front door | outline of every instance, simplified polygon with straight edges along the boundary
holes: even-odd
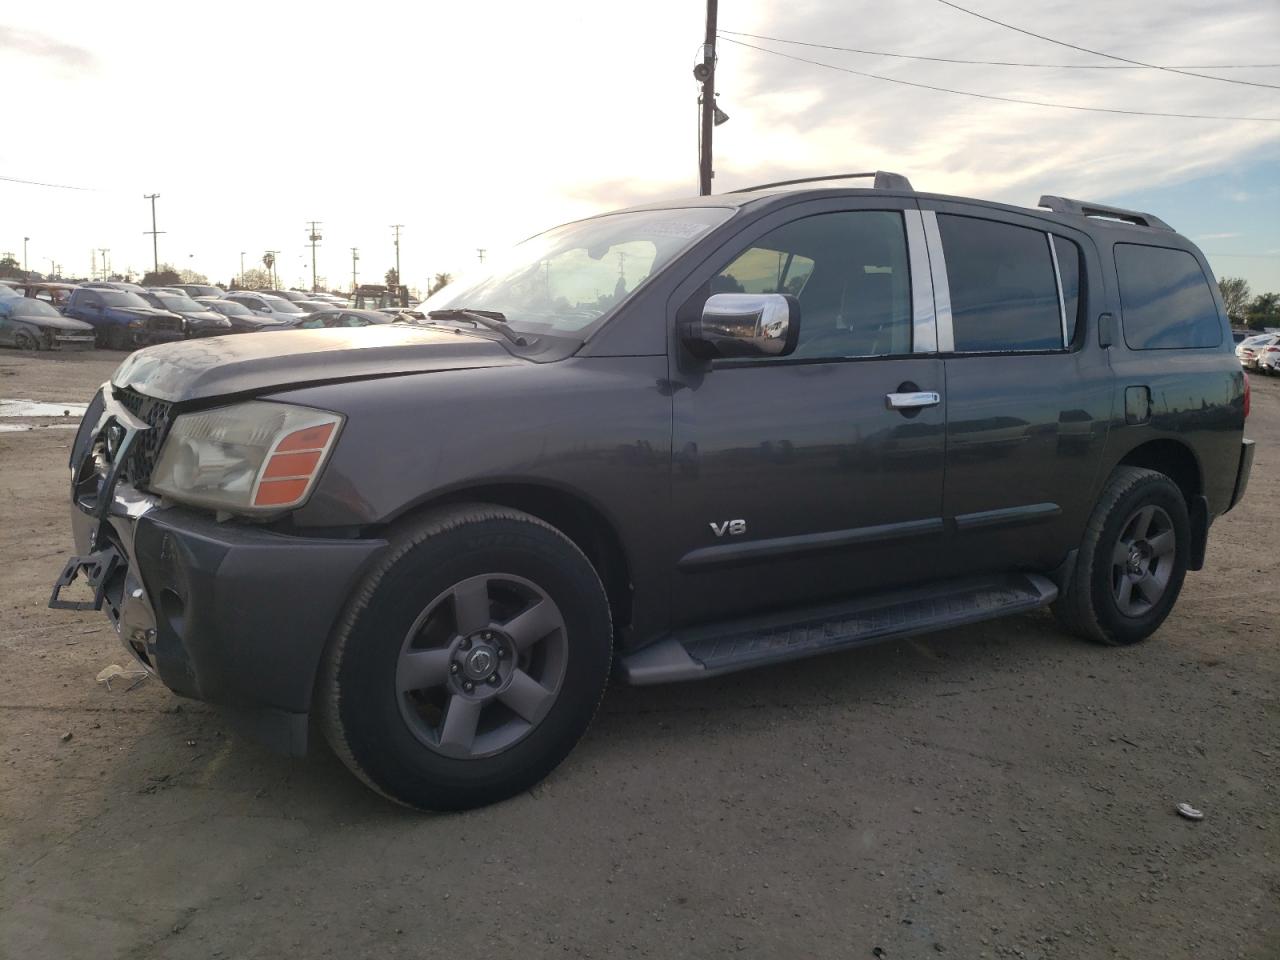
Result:
[[[680,316],[699,311],[708,294],[720,292],[788,292],[799,300],[801,317],[798,347],[790,356],[765,359],[720,359],[673,375],[673,599],[677,626],[851,596],[889,585],[928,578],[930,551],[940,542],[945,422],[942,362],[936,356],[932,289],[924,256],[920,215],[912,203],[891,199],[827,201],[827,211],[804,216],[782,210],[725,247],[678,310]]]

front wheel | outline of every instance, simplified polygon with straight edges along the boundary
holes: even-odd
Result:
[[[26,331],[19,330],[15,336],[16,345],[20,350],[29,351],[37,351],[41,348],[39,342],[34,335]]]
[[[444,507],[408,527],[394,538],[385,558],[358,587],[326,653],[316,694],[325,735],[336,753],[368,786],[401,803],[423,809],[463,809],[495,802],[525,790],[545,777],[569,752],[588,727],[603,694],[611,661],[612,629],[606,594],[591,563],[567,537],[531,515],[493,505]]]
[[[1179,594],[1189,564],[1190,528],[1186,504],[1181,492],[1169,477],[1153,470],[1124,466],[1115,469],[1090,519],[1071,580],[1052,608],[1061,623],[1075,634],[1107,645],[1129,645],[1151,636],[1169,614]]]

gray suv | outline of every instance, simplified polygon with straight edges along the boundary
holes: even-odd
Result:
[[[240,724],[288,753],[304,752],[313,723],[354,773],[380,793],[418,808],[465,808],[525,790],[555,768],[587,728],[611,674],[626,684],[687,681],[1050,606],[1068,632],[1108,645],[1135,644],[1168,617],[1188,571],[1201,568],[1212,522],[1239,502],[1249,477],[1253,445],[1242,437],[1250,399],[1211,272],[1197,247],[1152,215],[1048,196],[1037,210],[917,192],[900,175],[877,173],[869,189],[779,185],[596,216],[537,235],[470,282],[451,285],[422,306],[427,322],[230,337],[135,352],[94,396],[70,454],[75,547],[50,601],[82,573],[132,655],[178,694],[221,704]]]

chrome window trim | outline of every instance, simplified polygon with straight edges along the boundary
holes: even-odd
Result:
[[[928,254],[936,322],[937,350],[941,353],[954,353],[955,347],[952,312],[947,272],[936,212],[924,209],[921,213]]]
[[[1064,349],[1069,348],[1068,335],[1068,324],[1065,309],[1064,291],[1060,273],[1059,264],[1054,237],[1051,233],[1046,233],[1055,279],[1060,314],[1062,335],[1062,342]]]
[[[904,209],[903,214],[908,248],[912,303],[912,353],[936,353],[938,349],[938,338],[933,283],[923,217],[919,209]]]

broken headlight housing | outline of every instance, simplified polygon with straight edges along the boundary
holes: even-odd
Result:
[[[306,407],[263,401],[252,401],[179,416],[173,422],[149,482],[151,490],[179,502],[231,513],[252,515],[273,514],[299,506],[307,499],[334,445],[343,420],[338,414]]]

